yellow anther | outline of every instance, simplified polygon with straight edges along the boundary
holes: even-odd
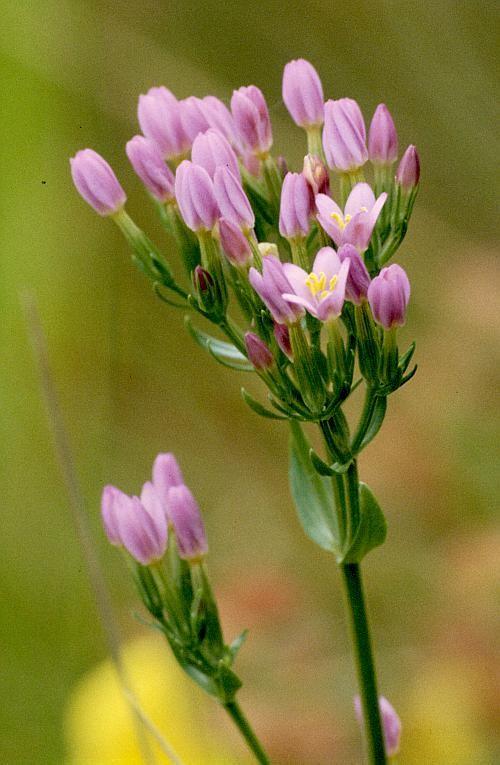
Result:
[[[318,275],[313,272],[308,275],[305,281],[306,286],[308,287],[314,297],[318,292],[322,292],[325,288],[326,284],[326,275],[322,272]]]
[[[339,213],[335,212],[331,213],[331,218],[337,223],[341,230],[343,230],[346,224],[345,220],[342,217]]]

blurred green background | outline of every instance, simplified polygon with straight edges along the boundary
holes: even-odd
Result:
[[[274,125],[275,146],[297,169],[304,151],[303,136],[289,119],[281,100],[281,69],[291,57],[308,57],[318,68],[328,97],[352,96],[360,102],[368,121],[378,101],[387,103],[398,125],[401,147],[414,142],[422,155],[422,185],[411,228],[398,257],[411,277],[413,292],[404,340],[417,339],[418,375],[393,398],[383,431],[361,460],[362,475],[377,495],[389,518],[389,540],[364,562],[382,692],[391,699],[404,721],[402,765],[489,765],[499,760],[495,730],[495,584],[500,538],[494,522],[498,435],[498,261],[494,251],[497,147],[494,128],[496,97],[494,34],[498,5],[481,0],[417,2],[406,0],[228,2],[53,0],[0,0],[0,39],[3,91],[1,117],[1,429],[1,662],[0,760],[4,765],[65,763],[68,749],[64,720],[73,687],[107,654],[55,458],[20,304],[20,290],[34,288],[48,339],[54,372],[98,548],[126,639],[148,632],[133,616],[137,601],[119,558],[103,539],[98,512],[101,486],[108,481],[137,492],[157,451],[174,450],[206,514],[211,546],[210,567],[230,638],[246,625],[252,632],[237,664],[246,684],[240,697],[278,764],[359,763],[358,731],[351,711],[354,680],[338,577],[331,559],[302,536],[287,490],[286,428],[255,417],[242,402],[238,390],[248,379],[217,366],[181,331],[181,316],[160,303],[134,268],[118,231],[83,204],[71,185],[67,157],[89,145],[108,158],[129,194],[129,211],[160,245],[169,245],[124,154],[124,142],[138,131],[135,114],[138,93],[164,83],[180,97],[213,93],[226,99],[238,85],[257,83],[266,93]],[[209,706],[211,730],[233,748],[220,762],[244,762],[244,750],[220,711]]]

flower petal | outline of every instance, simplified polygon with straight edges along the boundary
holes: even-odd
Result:
[[[345,215],[353,216],[357,213],[364,207],[367,212],[371,210],[375,203],[375,196],[369,184],[365,183],[359,183],[354,186],[349,195],[345,207]]]

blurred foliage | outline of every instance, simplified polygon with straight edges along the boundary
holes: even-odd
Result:
[[[413,224],[400,255],[412,281],[413,296],[404,340],[417,339],[418,375],[394,398],[384,429],[362,460],[361,470],[388,515],[389,539],[364,564],[382,689],[404,721],[402,763],[489,765],[496,760],[493,633],[497,615],[494,593],[500,538],[493,525],[499,436],[496,420],[499,323],[497,306],[498,262],[493,252],[496,183],[494,25],[498,4],[476,0],[323,2],[319,0],[234,3],[128,0],[117,4],[95,0],[1,0],[0,53],[4,88],[1,119],[1,300],[2,556],[1,560],[2,704],[0,715],[0,761],[8,765],[61,763],[65,757],[63,718],[75,685],[106,653],[52,448],[19,301],[20,290],[33,286],[38,296],[58,385],[91,520],[125,635],[146,631],[133,617],[136,600],[119,558],[103,541],[98,514],[99,489],[107,481],[136,492],[158,450],[174,450],[206,514],[211,546],[210,564],[229,637],[248,625],[252,632],[237,664],[245,683],[241,699],[277,763],[358,763],[359,737],[352,711],[354,681],[338,579],[329,556],[304,538],[294,516],[286,482],[286,433],[284,427],[261,420],[245,409],[238,392],[244,378],[213,364],[181,329],[181,316],[160,304],[132,265],[118,232],[84,205],[71,186],[67,157],[88,144],[108,158],[130,194],[129,210],[162,246],[169,246],[126,159],[123,144],[136,131],[136,96],[153,84],[166,84],[180,96],[212,92],[227,99],[234,87],[252,82],[263,87],[271,107],[277,149],[297,164],[304,150],[302,133],[289,121],[280,96],[282,66],[292,57],[303,56],[315,62],[329,97],[357,97],[368,119],[379,100],[388,103],[399,128],[401,144],[416,142],[422,157],[423,179]],[[244,750],[215,709],[215,726],[244,761]],[[187,679],[178,678],[179,694],[197,693]],[[178,735],[173,717],[162,728],[174,740]]]

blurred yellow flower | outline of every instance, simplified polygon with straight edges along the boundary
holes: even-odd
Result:
[[[185,765],[241,765],[241,758],[237,758],[222,744],[227,735],[223,730],[215,731],[209,719],[211,701],[184,675],[173,658],[165,641],[158,635],[146,635],[123,645],[122,653],[130,684],[144,712],[165,737]],[[130,707],[124,698],[115,669],[110,659],[106,659],[85,675],[72,691],[66,714],[65,729],[68,751],[68,765],[143,765],[143,760]],[[169,761],[151,734],[145,735],[159,765]]]

